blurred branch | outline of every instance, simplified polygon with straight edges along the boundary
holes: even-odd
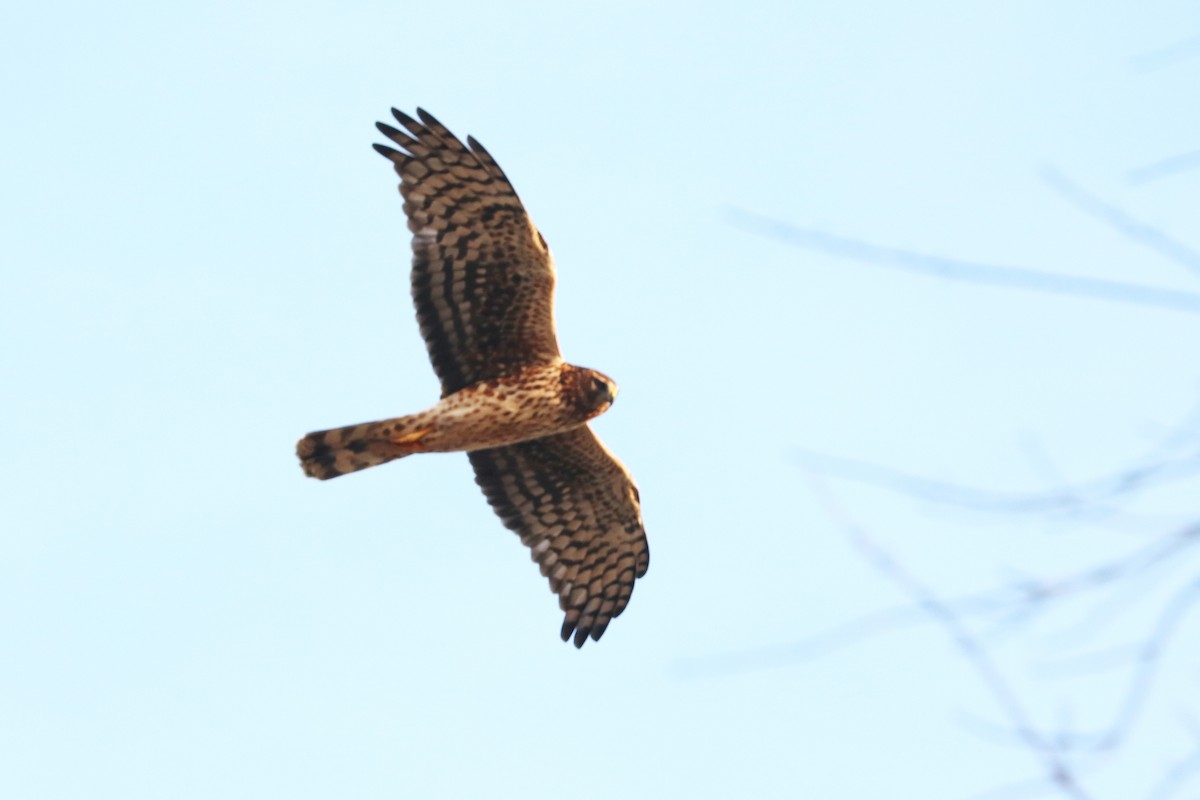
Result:
[[[1084,212],[1101,221],[1136,243],[1143,246],[1200,275],[1200,254],[1162,231],[1133,217],[1122,209],[1103,200],[1078,185],[1053,166],[1046,166],[1038,172],[1042,180],[1060,196]]]
[[[1047,609],[1051,603],[1094,590],[1170,562],[1184,549],[1200,543],[1200,524],[1185,529],[1168,538],[1160,539],[1123,556],[1076,573],[1053,579],[1030,578],[1011,582],[980,592],[941,601],[960,617],[980,618],[1006,625],[1024,621]],[[787,665],[810,658],[824,657],[836,650],[876,636],[905,628],[929,624],[929,615],[921,604],[906,604],[870,613],[800,641],[683,659],[676,663],[677,673],[683,678],[722,675]]]
[[[1180,790],[1186,786],[1188,781],[1195,775],[1200,774],[1200,727],[1190,715],[1184,720],[1196,743],[1191,754],[1175,763],[1164,775],[1162,780],[1150,796],[1150,800],[1169,800],[1177,795]]]
[[[1016,800],[1043,795],[1046,790],[1046,780],[1044,776],[1020,780],[1005,786],[985,791],[971,796],[971,800]]]
[[[1000,791],[1006,797],[1052,788],[1068,797],[1088,798],[1076,774],[1082,758],[1121,747],[1134,733],[1151,702],[1167,653],[1184,638],[1184,625],[1200,607],[1200,581],[1192,570],[1200,538],[1200,522],[1169,532],[1123,555],[1058,578],[1023,577],[986,592],[943,599],[869,535],[832,497],[817,473],[877,486],[935,502],[991,512],[1034,514],[1100,512],[1112,521],[1128,500],[1147,489],[1200,475],[1200,408],[1129,469],[1074,484],[1051,475],[1052,490],[1027,493],[998,492],[922,477],[874,463],[810,451],[796,451],[816,496],[866,561],[903,590],[912,604],[868,615],[798,644],[725,655],[708,661],[729,672],[824,654],[839,646],[927,620],[944,631],[987,689],[1005,718],[998,725],[980,720],[974,727],[1015,743],[1037,757],[1044,775],[1039,781],[1014,784]],[[734,207],[726,212],[729,223],[754,234],[845,259],[943,279],[1194,314],[1200,313],[1200,293],[943,257],[793,225]],[[1148,619],[1133,643],[1054,660],[1054,671],[1077,678],[1085,671],[1120,669],[1101,716],[1080,727],[1065,719],[1059,728],[1037,727],[1019,695],[988,648],[997,648],[998,633],[1046,616],[1051,609],[1071,610],[1070,637],[1059,631],[1055,638],[1057,654],[1080,653],[1080,641],[1066,649],[1064,640],[1106,628],[1110,645],[1122,626],[1114,621],[1140,603],[1139,613]],[[1042,181],[1062,199],[1133,243],[1200,276],[1200,251],[1087,189],[1051,165],[1039,170]],[[1200,167],[1200,150],[1156,161],[1128,172],[1128,182],[1137,185]],[[1200,745],[1166,773],[1153,796],[1162,800],[1184,792],[1200,772]],[[1162,67],[1200,54],[1200,35],[1134,59],[1141,69]],[[1071,598],[1088,599],[1081,625],[1077,606],[1064,603]],[[1166,575],[1173,590],[1160,591]]]
[[[1001,492],[927,478],[872,462],[803,449],[795,449],[791,452],[805,468],[827,475],[887,489],[921,499],[980,511],[1024,514],[1072,511],[1142,489],[1200,475],[1200,454],[1189,454],[1176,460],[1146,463],[1123,472],[1042,492]]]
[[[1021,579],[980,593],[943,599],[915,577],[869,535],[832,498],[818,475],[809,471],[808,478],[822,504],[869,563],[903,589],[912,604],[877,612],[799,643],[699,659],[683,665],[688,674],[735,672],[824,655],[835,648],[902,627],[933,621],[946,632],[977,673],[1005,715],[1008,724],[1001,727],[969,718],[970,729],[1017,744],[1037,754],[1054,789],[1074,798],[1086,797],[1070,757],[1116,750],[1132,735],[1140,714],[1146,708],[1166,652],[1180,639],[1184,622],[1200,605],[1200,580],[1192,579],[1168,598],[1141,643],[1059,662],[1059,672],[1132,666],[1132,672],[1119,696],[1110,721],[1098,731],[1077,730],[1071,725],[1048,733],[1035,727],[1021,700],[982,643],[991,635],[976,633],[982,625],[1024,623],[1066,600],[1107,588],[1127,586],[1135,576],[1162,583],[1163,567],[1188,564],[1180,556],[1200,544],[1200,523],[1192,524],[1110,560],[1062,577]],[[1156,797],[1175,793],[1200,767],[1200,752],[1180,763],[1163,782]],[[1026,795],[1038,787],[1024,781],[985,795],[989,797]]]
[[[929,617],[920,606],[906,604],[866,614],[807,638],[793,642],[683,659],[677,662],[676,669],[681,677],[690,678],[728,674],[788,665],[807,659],[824,657],[836,650],[876,636],[905,628],[929,624]],[[1017,599],[1013,594],[1024,590],[1006,585],[1001,589],[958,598],[950,601],[956,610],[962,615],[981,615],[1009,609]]]
[[[1054,745],[1038,732],[1020,700],[987,651],[975,637],[953,608],[910,573],[849,516],[843,507],[834,500],[818,477],[810,472],[808,479],[813,493],[850,540],[873,566],[895,583],[944,630],[981,679],[1002,711],[1008,718],[1019,738],[1042,763],[1049,782],[1066,796],[1085,799],[1090,797],[1079,784],[1073,770]]]
[[[1134,660],[1135,668],[1111,722],[1099,732],[1071,732],[1064,730],[1057,733],[1053,740],[1043,740],[1058,753],[1100,752],[1117,748],[1131,735],[1140,714],[1146,707],[1163,655],[1176,640],[1185,618],[1200,604],[1200,580],[1189,582],[1173,595],[1153,625],[1151,632],[1141,644],[1122,649],[1122,661]],[[994,738],[1013,739],[1012,732],[989,725],[980,720],[970,720],[972,728]],[[1027,744],[1022,736],[1018,735],[1017,741]],[[1096,660],[1094,653],[1090,658]],[[1111,653],[1104,657],[1111,658]]]
[[[1139,185],[1163,178],[1168,177],[1193,168],[1200,168],[1200,149],[1170,157],[1130,170],[1125,177],[1130,184]]]
[[[1200,33],[1181,41],[1158,49],[1134,56],[1132,60],[1134,68],[1143,71],[1162,68],[1178,63],[1191,57],[1200,56]]]
[[[1100,588],[1173,561],[1183,551],[1200,544],[1200,523],[1185,528],[1172,535],[1158,539],[1130,553],[1060,579],[1023,582],[1027,587],[1024,593],[1031,602],[1042,602]]]
[[[1113,722],[1098,734],[1081,734],[1064,743],[1065,747],[1105,750],[1119,746],[1132,730],[1139,714],[1145,706],[1162,656],[1173,643],[1184,620],[1200,603],[1200,579],[1187,584],[1171,598],[1158,617],[1150,634],[1136,651],[1137,666]]]
[[[1134,588],[1134,578],[1146,582],[1151,579],[1160,580],[1166,577],[1162,571],[1155,572],[1154,568],[1189,564],[1184,557],[1186,550],[1194,548],[1200,541],[1200,523],[1158,539],[1141,549],[1087,571],[1073,579],[1058,584],[1068,595],[1118,584],[1127,592]],[[1088,618],[1073,631],[1059,631],[1055,638],[1060,642],[1069,639],[1079,640],[1112,621],[1132,604],[1131,600],[1114,591],[1110,596],[1110,602],[1098,604]],[[1145,594],[1147,587],[1142,586],[1140,591]]]
[[[1108,280],[1072,276],[1021,268],[946,258],[923,253],[878,245],[869,242],[797,226],[734,207],[727,215],[731,224],[752,233],[840,257],[945,279],[1117,303],[1200,315],[1200,294]]]

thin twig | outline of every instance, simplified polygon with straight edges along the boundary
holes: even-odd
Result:
[[[1056,579],[1021,579],[979,592],[943,600],[958,616],[986,619],[1000,617],[998,623],[1010,627],[1017,621],[1026,621],[1036,613],[1045,611],[1051,603],[1148,570],[1178,554],[1185,547],[1200,543],[1200,525],[1183,531],[1167,540],[1157,540],[1117,559]],[[928,623],[931,619],[922,605],[913,603],[871,612],[812,636],[797,641],[681,659],[674,668],[682,678],[710,677],[791,665],[804,660],[825,657],[834,651],[883,634]]]
[[[1190,478],[1200,473],[1200,456],[1190,453],[1178,459],[1147,463],[1122,472],[1046,492],[1000,492],[923,477],[873,462],[809,450],[796,448],[791,451],[803,467],[828,475],[884,488],[924,500],[981,511],[1023,514],[1039,514],[1095,508],[1103,501],[1147,487]]]
[[[1042,180],[1060,196],[1082,211],[1101,221],[1132,241],[1200,275],[1200,253],[1161,230],[1132,216],[1127,212],[1084,189],[1055,167],[1046,165],[1039,173]]]
[[[1177,633],[1190,612],[1200,603],[1200,580],[1188,583],[1171,598],[1156,621],[1151,633],[1140,645],[1126,649],[1128,660],[1136,661],[1136,667],[1111,722],[1098,732],[1063,735],[1056,748],[1063,751],[1088,752],[1110,751],[1120,746],[1131,734],[1140,715],[1146,707],[1163,655],[1174,641]]]
[[[1169,800],[1185,787],[1191,778],[1200,773],[1200,732],[1195,720],[1189,715],[1185,720],[1185,724],[1189,729],[1196,744],[1189,755],[1175,763],[1164,775],[1162,779],[1150,796],[1148,800]]]
[[[1200,579],[1188,584],[1169,601],[1158,619],[1151,634],[1145,641],[1138,655],[1138,666],[1126,692],[1121,706],[1112,722],[1103,733],[1092,737],[1079,737],[1082,741],[1093,740],[1096,751],[1115,748],[1130,734],[1137,719],[1146,704],[1162,655],[1173,642],[1178,629],[1200,599]]]
[[[929,617],[922,607],[911,603],[869,613],[809,637],[796,641],[681,659],[675,668],[680,677],[689,678],[709,677],[791,665],[801,661],[825,657],[835,651],[874,637],[906,628],[929,624]],[[1015,587],[1004,587],[999,590],[961,597],[951,601],[958,613],[965,615],[981,615],[1007,611],[1017,599],[1012,596]]]
[[[1200,33],[1175,43],[1134,56],[1132,60],[1134,68],[1143,71],[1162,68],[1173,65],[1191,57],[1200,56]]]
[[[1116,281],[1065,275],[1016,267],[995,265],[943,257],[879,245],[870,242],[797,226],[739,209],[730,209],[727,215],[730,223],[747,231],[798,246],[853,260],[950,280],[1116,303],[1200,315],[1200,294]]]
[[[1148,593],[1146,583],[1152,580],[1162,582],[1166,576],[1166,571],[1173,567],[1192,567],[1184,553],[1200,543],[1200,524],[1194,524],[1159,538],[1147,545],[1123,557],[1100,565],[1084,573],[1066,586],[1065,592],[1078,593],[1107,586],[1119,587],[1123,592],[1112,591],[1107,602],[1099,603],[1087,617],[1068,630],[1058,630],[1054,636],[1059,642],[1082,639],[1099,626],[1110,623],[1134,604],[1128,599],[1128,593]]]
[[[806,476],[813,493],[850,539],[879,571],[898,585],[941,626],[974,669],[1029,750],[1039,758],[1052,785],[1067,796],[1083,800],[1090,797],[1080,785],[1071,767],[1056,750],[1037,730],[1019,698],[988,653],[955,612],[930,589],[911,574],[889,553],[862,529],[832,497],[817,475],[810,473]]]
[[[1140,185],[1163,178],[1175,175],[1194,168],[1200,168],[1200,150],[1196,150],[1161,159],[1155,162],[1138,167],[1129,171],[1126,176],[1126,180],[1133,185]]]

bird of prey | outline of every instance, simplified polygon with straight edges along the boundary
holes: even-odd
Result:
[[[636,580],[646,574],[649,556],[637,489],[627,470],[597,438],[586,422],[608,410],[617,394],[617,384],[600,372],[566,363],[560,354],[553,318],[554,262],[547,243],[532,222],[502,169],[478,141],[469,136],[465,145],[431,115],[419,108],[416,119],[392,108],[401,129],[379,122],[376,127],[397,147],[373,145],[397,171],[413,246],[411,289],[420,330],[442,389],[440,401],[426,411],[396,418],[309,433],[296,444],[305,474],[324,480],[419,453],[465,451],[486,498],[506,526],[521,536],[565,612],[560,636],[580,648],[589,637],[598,641],[611,620],[625,610]]]

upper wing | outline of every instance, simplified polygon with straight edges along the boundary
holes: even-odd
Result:
[[[377,128],[404,152],[377,143],[374,148],[391,160],[401,179],[400,189],[413,238],[412,294],[421,331],[445,396],[474,383],[509,373],[522,366],[560,358],[552,315],[554,268],[549,250],[500,167],[477,141],[468,136],[469,149],[426,111],[418,109],[419,122],[393,108],[393,113],[409,134],[379,122]]]
[[[561,634],[565,642],[574,631],[574,645],[580,648],[589,636],[598,641],[611,619],[621,614],[629,601],[635,581],[647,572],[649,556],[637,489],[627,471],[602,444],[586,424],[565,433],[503,447],[467,453],[487,499],[506,526],[519,534],[560,599],[560,606],[566,613]]]

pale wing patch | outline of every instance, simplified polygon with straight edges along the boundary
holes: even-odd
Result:
[[[423,227],[416,231],[413,236],[413,242],[414,246],[419,246],[423,247],[430,246],[436,243],[438,233],[436,229],[429,227]]]

